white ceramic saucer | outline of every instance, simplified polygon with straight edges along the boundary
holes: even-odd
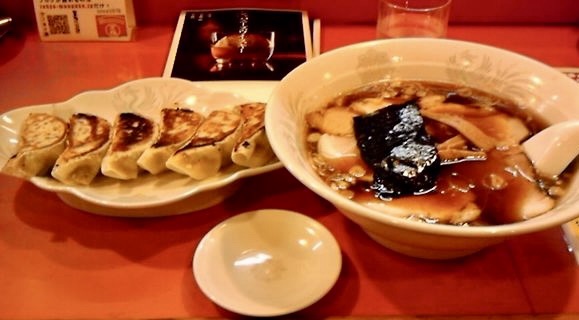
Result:
[[[339,245],[333,236],[322,224],[307,216],[289,211],[268,209],[243,213],[223,221],[215,227],[202,239],[195,252],[193,260],[193,270],[196,281],[203,293],[219,306],[240,314],[252,316],[274,316],[286,314],[302,309],[316,302],[330,290],[339,276],[342,260]]]

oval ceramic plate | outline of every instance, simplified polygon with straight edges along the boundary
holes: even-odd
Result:
[[[254,316],[274,316],[286,314],[302,309],[316,302],[332,288],[338,277],[341,269],[341,253],[337,242],[333,236],[323,225],[311,218],[294,212],[281,210],[258,210],[237,215],[224,221],[216,226],[202,239],[195,252],[193,262],[193,272],[198,285],[206,296],[221,307],[240,314]]]
[[[19,108],[8,112],[0,116],[0,169],[14,153],[17,147],[19,127],[30,112],[45,112],[67,119],[74,113],[81,112],[96,114],[112,122],[120,112],[136,112],[158,122],[160,118],[160,110],[164,107],[182,107],[192,109],[205,115],[213,110],[226,108],[238,104],[254,101],[265,102],[277,81],[195,82],[173,78],[148,78],[128,82],[109,90],[84,92],[64,102]],[[233,192],[239,179],[267,172],[282,167],[278,160],[274,159],[270,164],[256,168],[244,168],[232,165],[224,169],[216,176],[200,181],[172,172],[166,172],[158,175],[142,174],[136,180],[123,181],[105,177],[100,175],[88,186],[69,186],[47,177],[34,177],[30,181],[40,188],[58,193],[65,202],[80,209],[95,213],[122,216],[156,216],[182,213],[204,208],[217,203]]]

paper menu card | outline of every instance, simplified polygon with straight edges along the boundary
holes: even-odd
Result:
[[[33,0],[39,36],[44,41],[129,41],[133,39],[136,25],[133,4],[132,0]]]
[[[163,76],[181,78],[193,81],[233,80],[279,80],[296,67],[312,57],[312,40],[307,12],[295,10],[285,10],[237,8],[233,9],[197,10],[181,11],[164,71]]]

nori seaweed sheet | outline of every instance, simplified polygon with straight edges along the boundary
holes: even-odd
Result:
[[[390,198],[404,195],[425,193],[435,188],[437,176],[440,169],[440,160],[435,145],[425,129],[424,122],[416,102],[412,100],[402,104],[391,105],[367,115],[354,117],[354,131],[362,158],[373,170],[373,182],[371,187],[379,198]]]

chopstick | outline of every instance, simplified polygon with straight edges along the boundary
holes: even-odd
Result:
[[[313,45],[312,51],[313,58],[317,56],[321,53],[320,50],[321,43],[320,45],[321,39],[321,23],[320,19],[314,19],[312,25],[312,43]]]

